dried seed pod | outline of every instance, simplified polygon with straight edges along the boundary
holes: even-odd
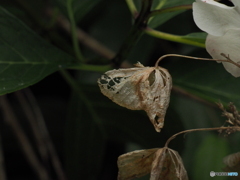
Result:
[[[240,166],[240,152],[236,152],[238,153],[234,153],[229,155],[225,157],[224,158],[223,160],[224,164],[231,168],[236,166]]]
[[[178,152],[166,147],[160,149],[155,153],[155,157],[154,160],[152,164],[151,175],[150,180],[188,180],[187,172],[186,171],[181,158]]]
[[[112,70],[108,71],[98,79],[98,84],[103,94],[119,105],[127,108],[133,110],[142,110],[146,111],[149,117],[157,132],[161,132],[160,131],[164,124],[164,118],[169,104],[170,98],[170,93],[172,86],[172,80],[170,75],[168,71],[163,68],[158,66],[154,67],[144,67],[141,63],[137,63],[135,68]]]
[[[117,162],[119,170],[118,175],[118,180],[128,180],[140,177],[150,173],[153,160],[155,152],[159,149],[157,148],[153,148],[155,149],[138,150],[124,154],[118,157],[118,162]]]

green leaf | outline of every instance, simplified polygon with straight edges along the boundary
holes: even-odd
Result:
[[[204,99],[215,103],[220,101],[225,104],[229,104],[227,103],[232,102],[240,109],[240,93],[239,95],[240,87],[239,78],[234,77],[226,71],[221,63],[211,62],[206,61],[188,60],[181,59],[180,61],[174,63],[175,68],[168,70],[172,72],[173,80],[173,84],[182,88],[186,90],[190,93],[194,94]]]
[[[73,10],[75,15],[76,21],[77,22],[85,16],[83,15],[85,15],[89,12],[91,12],[91,8],[92,9],[102,0],[84,0],[78,1],[80,0],[75,0],[73,3]]]
[[[225,140],[218,137],[212,134],[205,138],[199,145],[199,147],[195,155],[195,157],[192,163],[193,169],[193,177],[192,179],[196,180],[200,180],[204,179],[205,180],[211,179],[213,178],[209,176],[211,171],[218,172],[222,172],[222,168],[224,167],[222,160],[229,152],[228,144]],[[227,178],[228,177],[224,176],[220,176],[216,179],[223,180]]]
[[[116,104],[106,97],[101,93],[99,87],[93,86],[85,86],[85,93],[89,99],[92,105],[101,119],[107,132],[107,136],[111,141],[116,142],[125,142],[123,143],[133,142],[140,145],[145,148],[163,147],[167,139],[168,138],[175,133],[183,129],[181,122],[177,119],[178,115],[170,108],[168,109],[164,125],[164,127],[161,131],[161,133],[157,133],[154,128],[147,115],[144,111],[129,110]],[[179,147],[180,142],[174,140],[170,147],[174,148]],[[173,124],[178,124],[178,126],[173,126]]]
[[[56,71],[60,68],[65,68],[73,64],[74,59],[70,56],[63,52],[46,42],[26,26],[19,20],[4,9],[0,7],[0,50],[1,54],[0,59],[0,95],[12,92],[29,86],[36,83],[44,78],[50,74]]]
[[[187,35],[183,36],[182,37],[183,41],[186,40],[197,42],[204,45],[205,44],[206,36],[207,38],[207,33],[203,32],[199,32],[195,33],[191,33]]]
[[[87,13],[91,12],[91,8],[92,9],[102,0],[72,0],[73,14],[74,12],[75,21],[77,22],[81,20]],[[67,0],[54,0],[56,4],[61,10],[65,15],[67,18],[68,16],[67,10],[66,8]]]
[[[195,1],[191,0],[183,0],[185,1],[179,0],[155,0],[154,2],[153,0],[153,5],[152,10],[156,10],[178,6],[191,4]],[[154,16],[150,21],[149,23],[149,27],[154,28],[155,28],[161,25],[170,19],[179,14],[185,12],[185,10],[178,10],[180,11],[169,12],[163,13],[159,15]]]

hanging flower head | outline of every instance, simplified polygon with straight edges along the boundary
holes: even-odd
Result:
[[[206,49],[211,56],[215,59],[225,59],[221,54],[225,54],[233,61],[240,64],[240,0],[232,0],[234,7],[230,7],[212,0],[197,0],[193,4],[193,17],[196,24],[200,29],[208,33],[206,41]],[[223,63],[224,68],[235,77],[240,77],[240,68],[230,63],[224,62]]]

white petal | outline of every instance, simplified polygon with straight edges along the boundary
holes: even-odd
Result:
[[[231,0],[234,5],[237,9],[240,14],[240,1],[238,0]]]
[[[224,5],[217,2],[208,1],[206,2],[198,1],[194,3],[193,4],[193,17],[195,22],[200,29],[212,35],[219,36],[223,35],[228,29],[239,28],[240,28],[240,14],[237,10],[236,7],[229,7]]]
[[[229,7],[221,3],[219,3],[213,0],[196,0],[196,2],[203,2],[209,4],[210,4],[224,8],[227,8],[228,10]]]
[[[206,48],[209,54],[215,59],[220,59],[227,60],[220,54],[223,53],[228,56],[229,56],[230,59],[239,64],[240,64],[240,29],[229,29],[224,35],[219,37],[217,36],[208,35],[206,42]],[[227,62],[223,62],[225,69],[235,77],[240,77],[240,68],[232,64]]]

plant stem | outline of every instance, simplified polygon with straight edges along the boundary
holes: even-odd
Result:
[[[81,52],[78,41],[77,36],[76,28],[76,24],[74,16],[74,13],[72,7],[72,0],[67,0],[67,8],[69,19],[71,24],[71,28],[72,40],[75,53],[76,57],[80,62],[84,62],[84,58]]]
[[[26,157],[26,158],[33,169],[38,176],[39,179],[42,180],[49,180],[51,179],[46,169],[39,160],[29,140],[24,131],[18,122],[17,118],[14,113],[12,108],[6,97],[7,96],[1,96],[0,99],[0,105],[3,111],[4,118],[6,123],[7,124],[11,127],[18,141],[21,146],[21,148]]]
[[[124,61],[131,50],[139,39],[143,33],[143,29],[146,28],[147,24],[148,16],[150,12],[153,0],[142,0],[142,5],[141,10],[135,21],[135,22],[130,31],[128,35],[120,48],[120,49],[117,54],[112,60],[115,66],[119,67],[122,62]]]
[[[0,136],[0,180],[7,180],[7,178],[5,170],[4,159],[3,148],[2,144],[1,135]]]
[[[192,5],[180,5],[182,6],[177,6],[161,9],[152,11],[149,15],[149,17],[155,16],[158,15],[165,13],[172,12],[180,10],[187,10],[192,9]]]
[[[167,0],[161,0],[160,2],[155,9],[161,9],[163,7]]]
[[[168,147],[169,144],[171,140],[173,140],[177,136],[181,134],[192,132],[201,131],[208,131],[223,130],[231,129],[234,130],[240,130],[240,127],[235,126],[233,127],[222,127],[208,128],[204,128],[192,129],[179,132],[170,137],[166,142],[164,147]]]
[[[145,33],[154,37],[160,38],[163,39],[182,43],[196,46],[200,47],[205,48],[205,44],[198,42],[194,40],[189,39],[183,36],[180,36],[166,33],[155,30],[150,28],[146,28],[144,31]]]
[[[34,96],[28,88],[27,88],[22,91],[17,91],[16,94],[19,101],[26,115],[26,116],[30,123],[32,127],[32,129],[36,137],[36,144],[37,142],[40,156],[42,153],[42,158],[46,164],[49,159],[50,159],[54,169],[58,178],[58,180],[65,180],[67,179],[64,171],[61,164],[60,159],[59,159],[56,151],[50,136],[45,123],[44,118],[38,105],[37,101]]]
[[[134,18],[135,16],[136,18],[136,16],[138,13],[137,9],[133,1],[134,0],[126,0],[126,2],[130,11]]]
[[[226,62],[231,63],[235,65],[240,68],[240,65],[231,60],[230,58],[223,53],[221,53],[222,56],[226,58],[226,60],[215,59],[207,58],[202,58],[190,56],[175,54],[167,54],[162,56],[157,60],[155,64],[155,68],[157,68],[160,61],[165,58],[168,57],[180,57],[190,59],[200,60],[213,61]]]

